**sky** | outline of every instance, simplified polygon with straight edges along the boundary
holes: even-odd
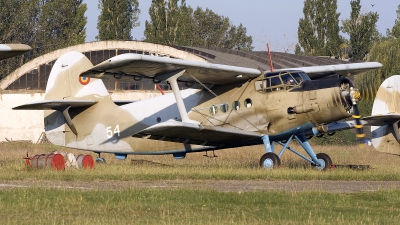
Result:
[[[186,5],[190,5],[193,9],[200,7],[204,10],[207,8],[220,15],[227,17],[231,20],[232,24],[238,26],[241,22],[247,29],[247,35],[253,36],[253,44],[254,50],[266,50],[266,43],[269,43],[271,51],[276,51],[293,53],[297,40],[297,31],[299,19],[304,17],[303,10],[304,0],[186,0]],[[379,16],[377,27],[380,33],[386,35],[386,29],[392,29],[397,16],[396,11],[400,2],[397,0],[361,0],[362,12],[377,12]],[[88,7],[86,14],[87,19],[86,32],[86,42],[96,41],[94,36],[98,35],[97,22],[100,11],[98,8],[98,0],[82,0]],[[139,7],[141,11],[139,18],[140,26],[133,29],[132,34],[134,40],[142,40],[144,37],[145,21],[151,21],[148,12],[151,4],[151,0],[139,0]],[[337,12],[340,13],[339,21],[350,18],[351,9],[350,0],[337,0],[338,4],[338,8]]]

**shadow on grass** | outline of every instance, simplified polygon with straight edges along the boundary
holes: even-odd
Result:
[[[170,165],[165,164],[152,161],[148,160],[140,159],[132,159],[131,162],[132,165],[149,165],[156,166],[169,167],[173,167]]]

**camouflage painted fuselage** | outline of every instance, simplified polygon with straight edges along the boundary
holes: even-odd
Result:
[[[197,151],[224,147],[204,145],[187,145],[184,140],[166,141],[161,138],[156,141],[145,136],[141,137],[133,136],[143,130],[154,125],[170,120],[180,121],[181,117],[176,104],[176,100],[173,94],[169,94],[120,106],[116,105],[111,98],[101,79],[93,79],[79,77],[80,74],[93,66],[85,56],[76,52],[65,54],[55,62],[46,89],[45,100],[93,100],[97,103],[91,106],[70,108],[68,111],[77,132],[74,132],[61,111],[51,110],[46,110],[44,121],[47,138],[56,145],[91,151],[125,154],[161,154]],[[339,120],[350,116],[351,103],[343,96],[349,89],[343,90],[343,84],[351,85],[347,79],[329,79],[316,81],[306,80],[295,86],[287,86],[283,84],[278,88],[267,92],[256,87],[265,76],[263,73],[260,77],[247,82],[213,87],[212,90],[216,95],[205,89],[186,89],[181,92],[190,119],[204,125],[257,132],[261,135],[270,135],[271,140],[283,140],[288,138],[291,134],[304,132],[313,128],[323,129],[324,124]],[[262,143],[261,138],[257,138],[251,141],[236,140],[226,146],[238,146]]]

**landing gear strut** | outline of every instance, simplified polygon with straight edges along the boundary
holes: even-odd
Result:
[[[104,158],[100,157],[100,152],[95,152],[96,156],[96,158],[95,162],[98,163],[106,163],[106,160]]]
[[[267,153],[262,156],[260,160],[260,166],[264,168],[277,168],[280,164],[280,158],[285,150],[287,149],[309,162],[310,162],[312,166],[319,170],[325,170],[332,165],[332,161],[330,157],[325,153],[321,153],[315,154],[315,153],[304,134],[300,134],[298,135],[294,134],[284,143],[280,141],[276,142],[284,147],[280,151],[277,156],[274,152],[274,142],[271,142],[268,135],[265,135],[261,137],[263,141],[265,149]],[[288,146],[294,137],[303,148],[306,152],[310,158],[308,158],[292,148]]]

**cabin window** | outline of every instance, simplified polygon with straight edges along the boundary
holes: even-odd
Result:
[[[221,105],[220,108],[221,112],[225,113],[226,112],[229,110],[229,105],[226,103],[225,103]]]
[[[218,111],[218,107],[216,106],[211,106],[209,109],[209,111],[211,115],[215,115],[217,112]]]
[[[235,110],[239,110],[240,109],[240,105],[239,101],[234,101],[232,105],[233,109]]]
[[[244,105],[246,108],[250,108],[252,105],[252,100],[249,98],[247,98],[246,100],[245,98]]]

